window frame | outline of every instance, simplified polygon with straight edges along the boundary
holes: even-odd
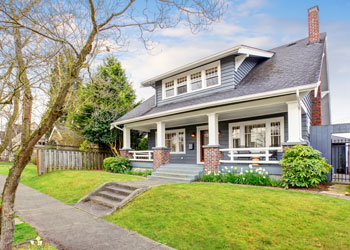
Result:
[[[280,139],[281,147],[284,142],[285,142],[285,138],[284,117],[277,117],[273,118],[263,119],[252,120],[241,122],[229,123],[228,127],[229,131],[229,148],[233,148],[232,135],[232,127],[240,127],[240,147],[242,148],[246,148],[245,145],[245,125],[265,124],[266,133],[265,138],[266,142],[265,140],[266,147],[271,147],[271,123],[274,122],[280,122],[280,131],[281,141]]]
[[[171,152],[170,150],[170,154],[186,154],[186,129],[171,129],[169,130],[165,130],[165,135],[167,134],[176,133],[176,137],[175,135],[176,141],[176,150],[175,152]],[[180,146],[179,142],[179,133],[181,133],[181,131],[184,135],[184,151],[182,152],[179,151]],[[157,131],[155,131],[155,139],[157,142]]]
[[[205,65],[185,72],[162,80],[162,100],[170,99],[179,96],[183,96],[189,93],[191,93],[211,88],[213,88],[217,87],[221,85],[221,64],[220,60],[213,62]],[[210,86],[207,86],[206,79],[206,70],[210,69],[216,67],[217,67],[218,80],[218,84]],[[202,88],[194,90],[192,90],[191,85],[191,74],[197,73],[201,71],[201,74]],[[178,88],[177,79],[181,78],[186,76],[187,80],[187,91],[186,93],[178,94]],[[166,97],[166,93],[165,84],[170,81],[174,81],[174,95],[169,97]]]

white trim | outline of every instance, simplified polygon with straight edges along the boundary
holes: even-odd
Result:
[[[243,45],[239,45],[210,56],[206,57],[194,62],[185,65],[157,76],[141,82],[141,85],[144,87],[150,86],[156,82],[157,81],[170,77],[170,76],[178,74],[184,71],[187,71],[200,66],[204,64],[207,64],[211,62],[216,61],[228,56],[236,54],[249,54],[253,56],[257,56],[267,58],[271,58],[274,54],[274,52],[263,50],[256,48],[250,47]]]
[[[165,111],[143,116],[139,116],[134,118],[112,123],[111,126],[112,127],[116,125],[125,124],[138,121],[143,120],[165,116],[182,112],[191,111],[198,109],[209,107],[214,107],[219,105],[223,105],[232,103],[246,101],[250,101],[263,98],[272,97],[276,97],[276,95],[295,94],[296,89],[299,89],[299,91],[309,91],[314,89],[317,83],[314,83],[306,85],[297,87],[282,89],[255,94],[238,97],[217,101],[209,102],[204,103],[176,109],[173,109],[169,111]]]
[[[203,125],[205,126],[197,126],[196,129],[196,141],[197,147],[196,145],[197,150],[197,154],[196,152],[197,158],[197,164],[204,164],[204,162],[201,162],[200,159],[200,131],[203,130],[208,130],[208,125]]]
[[[176,150],[175,152],[171,152],[170,150],[170,154],[177,154],[175,155],[182,154],[186,154],[186,130],[185,128],[183,129],[177,129],[165,130],[165,135],[167,134],[174,133],[176,133]],[[184,136],[184,151],[182,152],[179,151],[179,133],[182,132],[183,132]],[[164,135],[164,140],[165,142],[165,137]]]
[[[269,118],[265,119],[251,120],[242,122],[230,123],[228,124],[229,134],[229,148],[233,148],[232,135],[232,127],[240,127],[240,134],[241,138],[240,139],[240,143],[242,148],[245,148],[245,126],[248,125],[260,124],[264,123],[265,124],[266,132],[266,143],[266,147],[269,147],[271,143],[271,123],[274,122],[280,122],[281,130],[280,129],[281,142],[281,146],[284,141],[285,141],[284,134],[284,117],[278,117],[274,118]]]
[[[162,80],[162,100],[169,99],[180,96],[185,95],[189,93],[195,92],[211,88],[216,87],[221,85],[221,65],[220,60],[219,60],[191,70],[185,72]],[[218,80],[218,84],[211,86],[208,87],[206,83],[206,76],[205,71],[208,69],[213,68],[217,67]],[[202,88],[194,90],[193,89],[192,91],[190,78],[191,74],[201,72],[202,84]],[[187,77],[187,92],[179,95],[178,92],[178,85],[177,80],[183,77]],[[172,81],[174,82],[174,95],[172,96],[166,97],[166,91],[165,84]]]
[[[239,67],[244,61],[248,56],[249,58],[249,54],[242,54],[244,55],[236,56],[235,59],[235,71],[237,71]]]
[[[131,147],[131,142],[130,144],[131,140],[130,142],[131,139],[130,130],[131,132],[130,128],[129,128],[125,126],[124,125],[123,132],[123,149],[130,149]]]

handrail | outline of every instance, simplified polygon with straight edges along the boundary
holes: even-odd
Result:
[[[228,152],[228,156],[231,160],[220,160],[221,163],[239,163],[248,164],[252,163],[271,164],[279,164],[279,161],[275,160],[270,160],[271,155],[273,154],[269,152],[271,151],[278,151],[282,152],[282,147],[261,147],[259,148],[234,148],[220,149],[221,152]],[[243,158],[241,157],[248,158],[252,158],[250,159],[246,159],[242,160],[237,158]],[[246,151],[243,153],[238,153],[241,151]]]
[[[131,156],[130,160],[135,161],[153,161],[153,156],[152,158],[153,151],[151,150],[142,150],[140,151],[129,151],[130,154],[132,154],[132,158]]]

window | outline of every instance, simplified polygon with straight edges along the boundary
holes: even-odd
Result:
[[[245,126],[245,147],[249,148],[250,147],[265,147],[266,145],[266,125],[264,124],[254,124],[256,125],[251,125]]]
[[[240,138],[241,138],[240,127],[238,126],[234,127],[232,127],[232,142],[233,148],[237,148],[241,147]]]
[[[195,91],[199,91],[204,89],[217,86],[221,84],[220,67],[220,60],[212,63],[199,67],[189,71],[169,78],[162,81],[162,98],[164,99],[171,98],[176,96],[181,95]]]
[[[281,146],[281,126],[280,122],[271,122],[271,145],[272,147],[276,147]]]
[[[183,129],[179,129],[181,130],[170,130],[165,132],[165,146],[169,148],[171,153],[185,153],[185,130]]]
[[[217,67],[213,67],[213,68],[208,69],[205,71],[206,75],[206,85],[207,87],[211,86],[218,85],[219,81],[218,83],[218,69]]]
[[[183,77],[182,77],[178,79],[177,80],[177,94],[180,95],[180,94],[187,93],[187,76]]]
[[[191,74],[191,88],[192,92],[194,90],[201,89],[202,87],[202,85],[201,72],[196,72],[198,73]]]
[[[174,81],[170,81],[166,83],[165,84],[165,89],[166,97],[169,97],[174,96],[175,92],[174,89]]]
[[[275,118],[264,119],[258,120],[254,120],[242,122],[230,123],[229,126],[229,148],[237,148],[244,147],[248,148],[253,147],[280,147],[284,141],[284,117],[277,117]]]

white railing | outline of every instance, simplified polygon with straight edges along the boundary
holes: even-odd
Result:
[[[132,155],[131,156],[130,160],[135,161],[153,161],[153,151],[130,151],[128,152]]]
[[[282,147],[265,147],[263,148],[235,148],[221,149],[220,151],[225,153],[226,152],[227,152],[227,156],[231,159],[227,160],[224,159],[219,161],[222,163],[238,163],[249,164],[253,163],[266,164],[279,164],[279,160],[270,160],[270,158],[273,154],[270,152],[273,151],[282,152]],[[250,158],[248,159],[238,159],[240,158]]]

